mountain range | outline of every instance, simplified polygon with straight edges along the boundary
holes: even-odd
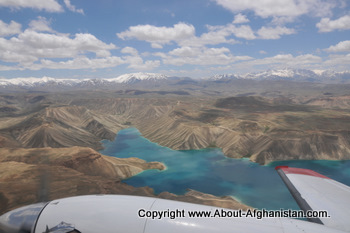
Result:
[[[260,164],[266,164],[278,160],[341,160],[350,159],[350,72],[321,71],[282,69],[242,75],[235,74],[219,75],[204,79],[195,79],[183,77],[169,77],[161,74],[143,73],[126,74],[115,78],[105,79],[57,79],[48,77],[32,78],[0,79],[0,193],[1,212],[26,204],[36,202],[40,199],[35,193],[39,190],[46,170],[52,171],[49,197],[54,199],[67,196],[105,193],[155,196],[154,191],[148,187],[136,188],[119,181],[146,169],[161,167],[160,163],[150,164],[136,159],[124,160],[110,159],[96,152],[102,148],[101,139],[113,140],[119,130],[132,126],[138,129],[143,137],[162,146],[177,150],[191,150],[207,148],[220,148],[226,157],[239,158],[247,158]],[[169,193],[158,194],[163,198],[191,201],[197,203],[244,209],[231,198],[216,197],[194,191],[190,191],[184,195],[176,195]],[[116,167],[120,173],[116,174]]]
[[[327,83],[350,83],[350,71],[338,72],[330,70],[318,70],[296,69],[291,69],[287,68],[283,69],[274,70],[272,69],[260,72],[254,73],[249,73],[241,75],[235,74],[230,74],[216,75],[209,78],[209,80],[214,81],[218,81],[238,79],[265,80],[285,80],[299,82],[304,82]]]
[[[350,71],[339,72],[328,70],[317,70],[293,69],[285,68],[287,69],[272,70],[268,70],[256,73],[249,73],[241,75],[237,74],[225,74],[215,75],[209,78],[196,79],[179,77],[170,77],[163,74],[153,73],[134,73],[121,75],[115,78],[85,79],[62,79],[43,76],[42,78],[31,77],[25,78],[14,78],[12,79],[0,78],[0,88],[16,87],[27,88],[47,87],[76,88],[102,87],[106,88],[110,87],[140,84],[177,84],[201,84],[209,82],[214,82],[218,83],[223,82],[228,82],[238,80],[252,80],[261,81],[266,80],[275,81],[284,80],[296,82],[305,82],[318,83],[333,84],[350,83]]]
[[[104,78],[98,79],[61,79],[43,76],[42,78],[30,77],[26,78],[0,79],[0,86],[18,86],[27,87],[46,86],[44,85],[50,86],[54,85],[61,86],[78,86],[76,87],[91,85],[91,86],[105,84],[109,84],[113,83],[118,84],[130,84],[147,81],[148,82],[164,81],[170,78],[162,74],[150,73],[133,73],[121,75],[115,78],[105,79]]]

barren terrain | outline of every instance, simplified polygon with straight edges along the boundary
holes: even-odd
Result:
[[[186,89],[153,90],[131,89],[113,91],[109,90],[52,92],[16,92],[0,94],[0,196],[1,212],[23,205],[39,201],[44,197],[48,199],[87,194],[114,193],[154,196],[153,190],[147,187],[135,188],[123,183],[122,179],[132,176],[146,169],[165,169],[163,164],[156,162],[148,163],[136,158],[120,159],[102,155],[95,151],[102,148],[101,139],[113,140],[120,129],[131,127],[137,128],[146,138],[163,146],[178,150],[197,149],[212,147],[221,148],[226,156],[236,158],[246,157],[255,162],[265,164],[277,160],[306,159],[324,159],[335,160],[350,159],[350,95],[346,88],[334,85],[327,88],[323,85],[305,86],[294,93],[290,91],[263,91],[264,88],[258,86],[247,88],[243,91],[233,88],[232,92],[223,84],[215,84],[222,85],[223,92],[214,93],[215,87],[198,91],[191,91],[191,85]],[[185,195],[179,196],[163,192],[160,197],[233,208],[247,208],[229,197],[216,197],[191,190]],[[49,194],[43,195],[43,190]]]

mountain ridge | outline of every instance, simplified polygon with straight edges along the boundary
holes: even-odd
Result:
[[[30,87],[33,86],[37,86],[47,84],[52,84],[72,86],[84,83],[97,84],[103,82],[115,83],[126,84],[130,84],[141,81],[154,81],[165,80],[169,77],[163,74],[151,73],[130,73],[128,74],[124,74],[119,76],[115,78],[103,78],[99,79],[95,78],[91,79],[75,79],[55,78],[44,76],[41,78],[34,77],[30,77],[24,78],[26,77],[14,78],[10,79],[0,78],[0,86],[26,86]]]
[[[114,78],[75,79],[61,78],[55,78],[44,76],[42,78],[32,77],[24,77],[8,79],[4,78],[0,78],[0,87],[23,87],[27,88],[42,87],[57,87],[57,86],[74,88],[85,87],[94,87],[114,85],[130,85],[149,82],[153,83],[162,82],[176,82],[185,81],[188,83],[195,82],[217,82],[237,80],[254,80],[258,81],[265,80],[285,80],[299,82],[330,83],[350,83],[350,71],[337,72],[330,70],[318,70],[296,69],[287,68],[283,69],[272,69],[255,73],[237,74],[220,74],[214,75],[208,78],[195,79],[187,77],[172,77],[158,73],[134,73],[124,74]]]
[[[312,82],[331,83],[335,83],[350,82],[350,71],[337,72],[332,70],[318,70],[296,69],[287,68],[283,69],[271,69],[264,71],[252,73],[247,73],[242,75],[236,74],[230,74],[214,75],[207,80],[214,81],[235,79],[265,80],[284,80],[306,82]]]

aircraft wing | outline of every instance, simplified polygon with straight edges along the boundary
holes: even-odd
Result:
[[[322,224],[328,227],[350,232],[350,187],[336,181],[311,170],[307,169],[296,168],[285,166],[279,166],[275,168],[301,209],[305,211],[314,210],[326,210],[329,217],[321,218],[309,218],[310,221]]]
[[[337,182],[310,170],[281,166],[276,169],[303,210],[326,210],[330,217],[312,219],[320,224],[284,217],[265,217],[260,219],[249,215],[247,211],[244,216],[241,210],[232,210],[162,199],[151,197],[143,197],[120,195],[94,195],[70,197],[51,201],[47,203],[40,203],[15,209],[0,216],[0,233],[4,232],[8,233],[27,232],[39,233],[48,232],[76,232],[93,233],[97,232],[110,233],[120,232],[127,233],[156,233],[160,232],[175,233],[179,232],[184,233],[212,233],[216,232],[225,233],[243,232],[248,233],[311,233],[350,232],[350,221],[348,221],[350,214],[350,187]],[[222,215],[218,216],[212,213],[225,213],[226,217]],[[195,211],[199,215],[192,215]],[[228,216],[230,212],[232,216]]]

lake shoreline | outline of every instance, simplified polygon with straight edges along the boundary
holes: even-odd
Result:
[[[350,180],[350,172],[346,172],[346,175],[341,174],[339,167],[350,167],[350,162],[347,160],[343,161],[323,160],[297,160],[275,161],[265,165],[260,165],[245,158],[237,159],[226,157],[220,148],[208,148],[197,150],[181,150],[177,151],[157,144],[143,137],[139,131],[135,128],[127,128],[118,132],[115,141],[103,141],[105,149],[99,152],[108,156],[124,157],[138,157],[148,162],[155,161],[163,163],[168,169],[162,171],[148,170],[122,181],[135,187],[142,187],[147,186],[151,187],[156,195],[158,195],[163,192],[169,192],[178,195],[186,195],[186,190],[190,189],[216,196],[232,196],[249,206],[260,209],[264,208],[269,209],[298,209],[298,207],[274,169],[275,166],[284,165],[302,167],[311,169],[344,183],[344,178]]]

